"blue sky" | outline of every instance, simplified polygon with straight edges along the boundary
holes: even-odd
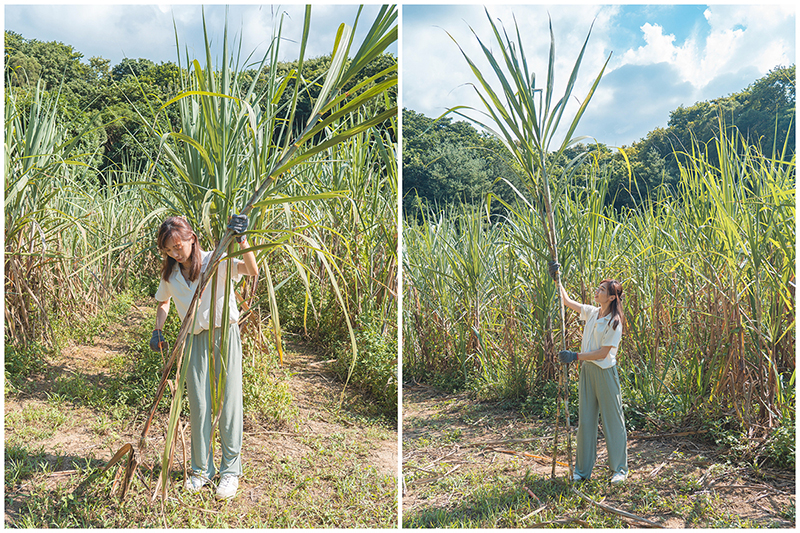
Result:
[[[672,109],[739,92],[777,66],[788,66],[796,62],[796,17],[793,5],[614,5],[578,4],[574,5],[509,5],[488,7],[489,15],[512,32],[516,16],[528,60],[540,86],[546,78],[549,46],[548,14],[552,20],[556,46],[556,94],[562,92],[579,52],[594,21],[574,95],[583,99],[610,53],[612,58],[576,134],[589,136],[611,146],[631,145],[656,127],[666,127]],[[481,53],[470,27],[486,44],[494,41],[483,5],[403,5],[401,56],[403,106],[434,118],[453,106],[466,105],[480,109],[481,104],[470,84],[475,81],[456,43],[474,60],[480,59]],[[482,72],[490,71],[487,62],[477,61]],[[572,114],[578,105],[573,101]]]
[[[124,58],[147,58],[157,63],[177,60],[175,41],[175,25],[183,52],[188,46],[192,58],[204,56],[201,4],[128,4],[110,3],[81,5],[60,3],[30,4],[6,2],[4,9],[4,28],[20,34],[25,38],[48,42],[57,41],[70,45],[87,59],[96,56],[109,59],[114,66]],[[297,40],[301,37],[304,18],[304,6],[299,4],[261,5],[242,3],[228,7],[228,27],[229,43],[242,38],[243,58],[253,52],[260,59],[266,51],[281,14],[285,14],[282,33],[281,60],[296,60],[299,50]],[[324,3],[312,6],[312,29],[306,57],[326,55],[331,52],[338,25],[343,22],[352,25],[358,6]],[[220,53],[227,6],[219,4],[205,5],[205,14],[214,53]],[[360,42],[379,9],[375,4],[364,8],[356,36],[356,42]],[[397,44],[388,51],[397,54]]]

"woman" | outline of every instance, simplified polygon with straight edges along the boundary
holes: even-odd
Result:
[[[243,421],[241,361],[242,351],[238,325],[239,312],[231,289],[229,302],[230,314],[228,350],[226,354],[220,354],[221,326],[224,305],[226,261],[218,266],[220,274],[216,288],[214,369],[218,380],[224,357],[227,375],[219,427],[222,455],[219,484],[216,493],[217,499],[228,499],[234,497],[238,489],[238,479],[242,472],[240,456],[242,441]],[[159,250],[164,254],[160,283],[154,298],[158,301],[155,330],[150,342],[151,349],[158,351],[168,349],[162,331],[170,306],[170,300],[174,299],[178,313],[183,321],[196,290],[201,272],[205,271],[212,253],[201,250],[197,236],[184,217],[170,217],[163,222],[159,230],[157,240]],[[192,475],[184,483],[188,491],[197,492],[216,475],[211,440],[212,416],[211,385],[209,373],[209,318],[212,287],[206,286],[198,305],[191,341],[191,351],[186,378],[187,395],[190,407]],[[257,276],[258,270],[255,256],[251,250],[243,255],[243,260],[232,259],[232,281],[237,282],[244,276]],[[234,230],[241,248],[249,248],[246,237],[241,234],[247,229],[248,221],[245,215],[233,215],[227,228]]]
[[[562,284],[558,281],[561,298],[565,306],[581,314],[580,318],[585,324],[580,352],[562,351],[558,355],[561,362],[567,364],[577,361],[587,362],[581,365],[579,383],[579,417],[576,460],[573,478],[577,482],[590,478],[596,459],[598,415],[602,414],[603,429],[607,445],[609,465],[613,472],[611,483],[616,484],[625,481],[628,471],[627,465],[626,432],[616,360],[616,355],[622,335],[623,319],[622,299],[623,291],[621,284],[614,280],[604,280],[595,290],[594,298],[599,307],[581,304],[569,298]]]

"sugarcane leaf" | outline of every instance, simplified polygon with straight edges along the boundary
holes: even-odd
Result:
[[[309,195],[289,197],[274,197],[263,200],[253,205],[254,208],[283,204],[285,203],[292,204],[299,202],[319,200],[326,200],[336,198],[342,198],[347,196],[350,191],[330,191],[332,192],[321,193]]]

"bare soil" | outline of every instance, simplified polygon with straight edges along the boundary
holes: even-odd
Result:
[[[404,482],[402,501],[404,523],[411,516],[432,516],[443,513],[458,517],[459,513],[472,513],[478,506],[474,500],[475,484],[490,484],[502,477],[520,480],[509,490],[525,494],[532,479],[549,480],[553,471],[552,453],[553,426],[493,403],[473,401],[467,394],[446,394],[423,384],[403,387],[403,453],[402,464],[404,481],[411,476],[412,482]],[[758,527],[795,528],[794,518],[785,518],[787,508],[795,506],[795,472],[762,468],[755,472],[752,466],[731,464],[722,451],[695,435],[648,435],[630,432],[628,441],[629,477],[624,485],[615,487],[607,483],[610,473],[605,466],[607,457],[601,428],[593,480],[605,480],[602,503],[646,519],[667,528],[703,528],[727,517],[737,517]],[[558,460],[554,475],[566,481],[568,472],[562,420]],[[669,506],[680,498],[695,506],[712,506],[705,512],[687,513]],[[633,500],[641,501],[648,490],[653,493],[654,504],[645,512],[631,512]],[[544,500],[544,505],[557,512],[560,502]],[[648,527],[641,522],[624,520],[632,527]],[[463,482],[448,479],[457,476],[474,484],[465,486]],[[535,519],[511,527],[528,527]]]

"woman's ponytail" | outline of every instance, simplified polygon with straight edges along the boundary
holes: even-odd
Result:
[[[623,298],[623,289],[621,283],[615,280],[607,279],[602,282],[606,284],[608,296],[616,296],[610,305],[611,317],[610,323],[614,331],[622,323],[624,323]]]

